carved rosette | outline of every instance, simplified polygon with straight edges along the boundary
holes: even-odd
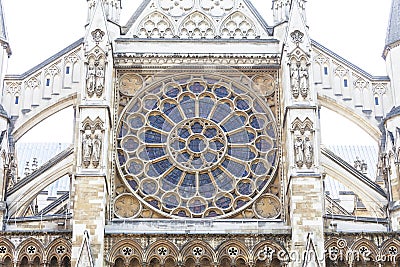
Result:
[[[307,117],[303,122],[297,117],[292,124],[293,145],[294,151],[294,162],[296,167],[300,169],[311,169],[314,164],[314,147],[313,143],[314,139],[314,135],[313,122]]]
[[[98,168],[100,163],[103,144],[104,123],[99,117],[92,121],[88,116],[82,123],[81,137],[82,139],[82,164],[84,168]]]

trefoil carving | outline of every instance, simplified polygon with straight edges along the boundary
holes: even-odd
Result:
[[[292,38],[292,42],[296,44],[298,47],[299,45],[299,44],[303,42],[303,40],[304,34],[298,30],[296,30],[290,34],[291,38]]]

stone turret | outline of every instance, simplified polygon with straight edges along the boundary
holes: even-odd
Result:
[[[386,60],[387,72],[391,80],[392,92],[395,106],[400,106],[400,80],[398,76],[398,73],[400,69],[400,60],[399,62],[400,54],[400,0],[392,0],[391,12],[388,26],[386,39],[385,46],[383,54],[383,58]]]

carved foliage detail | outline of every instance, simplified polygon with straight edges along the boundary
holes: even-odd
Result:
[[[94,169],[98,167],[101,158],[103,134],[104,130],[104,124],[102,120],[98,117],[93,122],[88,116],[82,123],[82,163],[85,168],[89,168],[91,165]]]
[[[298,168],[303,168],[305,167],[309,169],[313,166],[314,160],[314,149],[313,144],[314,136],[313,123],[308,117],[303,121],[296,117],[292,124],[292,128],[294,144],[294,148],[295,164]]]

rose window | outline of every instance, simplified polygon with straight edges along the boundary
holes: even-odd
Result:
[[[119,122],[117,139],[118,153],[118,168],[126,184],[145,206],[166,216],[197,218],[225,217],[245,209],[263,193],[268,186],[275,172],[277,163],[277,137],[275,121],[269,107],[250,89],[226,78],[214,75],[183,75],[159,81],[138,92],[123,111]]]

